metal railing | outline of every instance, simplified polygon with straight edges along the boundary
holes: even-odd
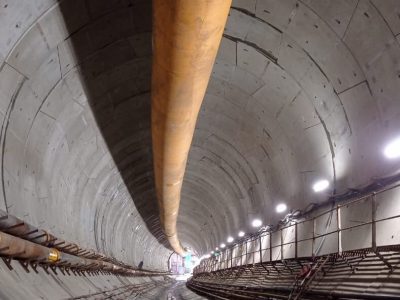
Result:
[[[330,254],[362,250],[368,250],[376,252],[378,248],[396,245],[400,244],[400,238],[395,229],[400,227],[400,201],[396,193],[400,195],[400,184],[344,202],[335,204],[332,208],[302,221],[293,221],[272,232],[264,231],[258,234],[231,246],[220,253],[202,261],[194,270],[194,274],[209,272],[252,264],[267,262],[282,261],[286,259],[297,259]]]

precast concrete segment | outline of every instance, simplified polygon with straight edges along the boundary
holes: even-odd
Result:
[[[7,30],[0,34],[0,47],[9,46],[0,55],[0,121],[3,125],[1,137],[2,161],[0,173],[2,179],[0,208],[39,228],[44,228],[56,236],[75,243],[84,249],[91,249],[132,265],[137,265],[143,260],[145,269],[165,269],[169,251],[165,248],[167,244],[159,224],[152,167],[150,119],[151,40],[151,1],[139,0],[124,2],[99,0],[81,1],[42,2],[22,0],[22,3],[8,3],[7,7],[1,6],[1,27]]]
[[[198,119],[185,173],[177,226],[180,239],[200,253],[208,253],[231,235],[236,237],[237,231],[252,232],[251,219],[261,216],[265,224],[274,224],[284,216],[273,209],[279,201],[285,202],[289,209],[301,209],[312,203],[321,203],[328,194],[315,194],[310,186],[321,176],[329,180],[338,193],[357,190],[373,179],[390,174],[399,168],[398,161],[388,160],[381,153],[385,144],[398,135],[400,117],[398,63],[400,59],[399,42],[399,1],[235,0]],[[2,170],[0,207],[36,226],[50,230],[55,235],[136,266],[142,259],[146,268],[165,268],[169,252],[157,240],[164,235],[158,223],[158,213],[153,179],[150,130],[151,2],[147,0],[118,1],[96,0],[41,1],[19,0],[1,4],[0,87]],[[26,272],[15,262],[14,271],[0,273],[1,291],[14,300],[26,297],[56,299],[42,294],[35,287],[40,279],[40,286],[55,286],[47,277]],[[79,278],[58,275],[59,279],[77,295],[88,293],[79,289]],[[399,234],[394,235],[384,226],[377,226],[378,239],[399,243]],[[384,200],[380,205],[382,213],[398,208],[398,195]],[[333,184],[333,166],[330,144],[335,154],[336,184]],[[354,244],[363,243],[365,239],[350,238]],[[97,281],[107,283],[106,279],[95,277]],[[63,27],[63,17],[68,23],[68,28]],[[392,229],[400,226],[393,221]]]
[[[161,223],[168,240],[174,251],[181,255],[185,252],[178,239],[176,226],[179,208],[181,189],[189,151],[199,110],[203,100],[231,4],[231,0],[192,1],[166,0],[153,0],[153,48],[154,52],[152,70],[152,136],[156,190],[160,211]]]

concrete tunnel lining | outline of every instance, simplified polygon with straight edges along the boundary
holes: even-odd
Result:
[[[398,75],[400,23],[396,14],[400,9],[396,1],[293,1],[234,1],[217,59],[198,121],[183,186],[178,231],[184,245],[194,247],[199,254],[206,254],[239,230],[250,231],[250,219],[261,215],[266,224],[275,224],[282,216],[275,213],[275,205],[283,200],[292,209],[304,209],[309,203],[321,203],[334,193],[339,194],[368,185],[375,179],[396,173],[399,165],[383,158],[382,147],[399,133],[400,111]],[[134,266],[143,260],[147,268],[165,270],[170,253],[161,230],[155,198],[151,150],[150,121],[151,1],[134,1],[20,0],[5,2],[0,9],[0,94],[2,177],[0,208],[29,222],[88,248],[94,248]],[[331,184],[330,193],[314,194],[310,186],[317,178],[327,178]],[[10,289],[17,288],[10,278]]]

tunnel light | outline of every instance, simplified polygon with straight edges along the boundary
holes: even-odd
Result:
[[[385,148],[384,151],[385,156],[390,159],[399,158],[400,156],[400,138],[398,138],[388,144]]]
[[[276,212],[279,213],[285,212],[287,209],[287,205],[283,203],[281,203],[277,205],[276,208]]]
[[[210,255],[211,253],[211,255],[214,254],[214,251],[211,251]]]
[[[243,237],[245,234],[245,232],[241,231],[239,231],[238,235],[239,237]]]
[[[225,248],[227,246],[223,243],[221,243],[220,247],[223,248]]]
[[[314,192],[320,192],[324,190],[329,187],[329,183],[328,180],[323,179],[325,180],[320,180],[314,183],[313,188]]]
[[[220,248],[216,247],[215,250],[218,251],[219,249]]]
[[[230,237],[227,238],[227,242],[230,243],[232,243],[234,240],[234,238],[230,236]]]
[[[254,219],[252,222],[252,226],[255,227],[260,227],[262,225],[262,221],[259,219]]]

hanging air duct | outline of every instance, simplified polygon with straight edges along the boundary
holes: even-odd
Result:
[[[168,240],[174,251],[184,256],[184,251],[179,241],[176,228],[182,183],[189,151],[199,110],[208,84],[211,72],[219,46],[231,4],[231,0],[153,0],[153,54],[152,77],[152,134],[155,180],[161,223]]]

